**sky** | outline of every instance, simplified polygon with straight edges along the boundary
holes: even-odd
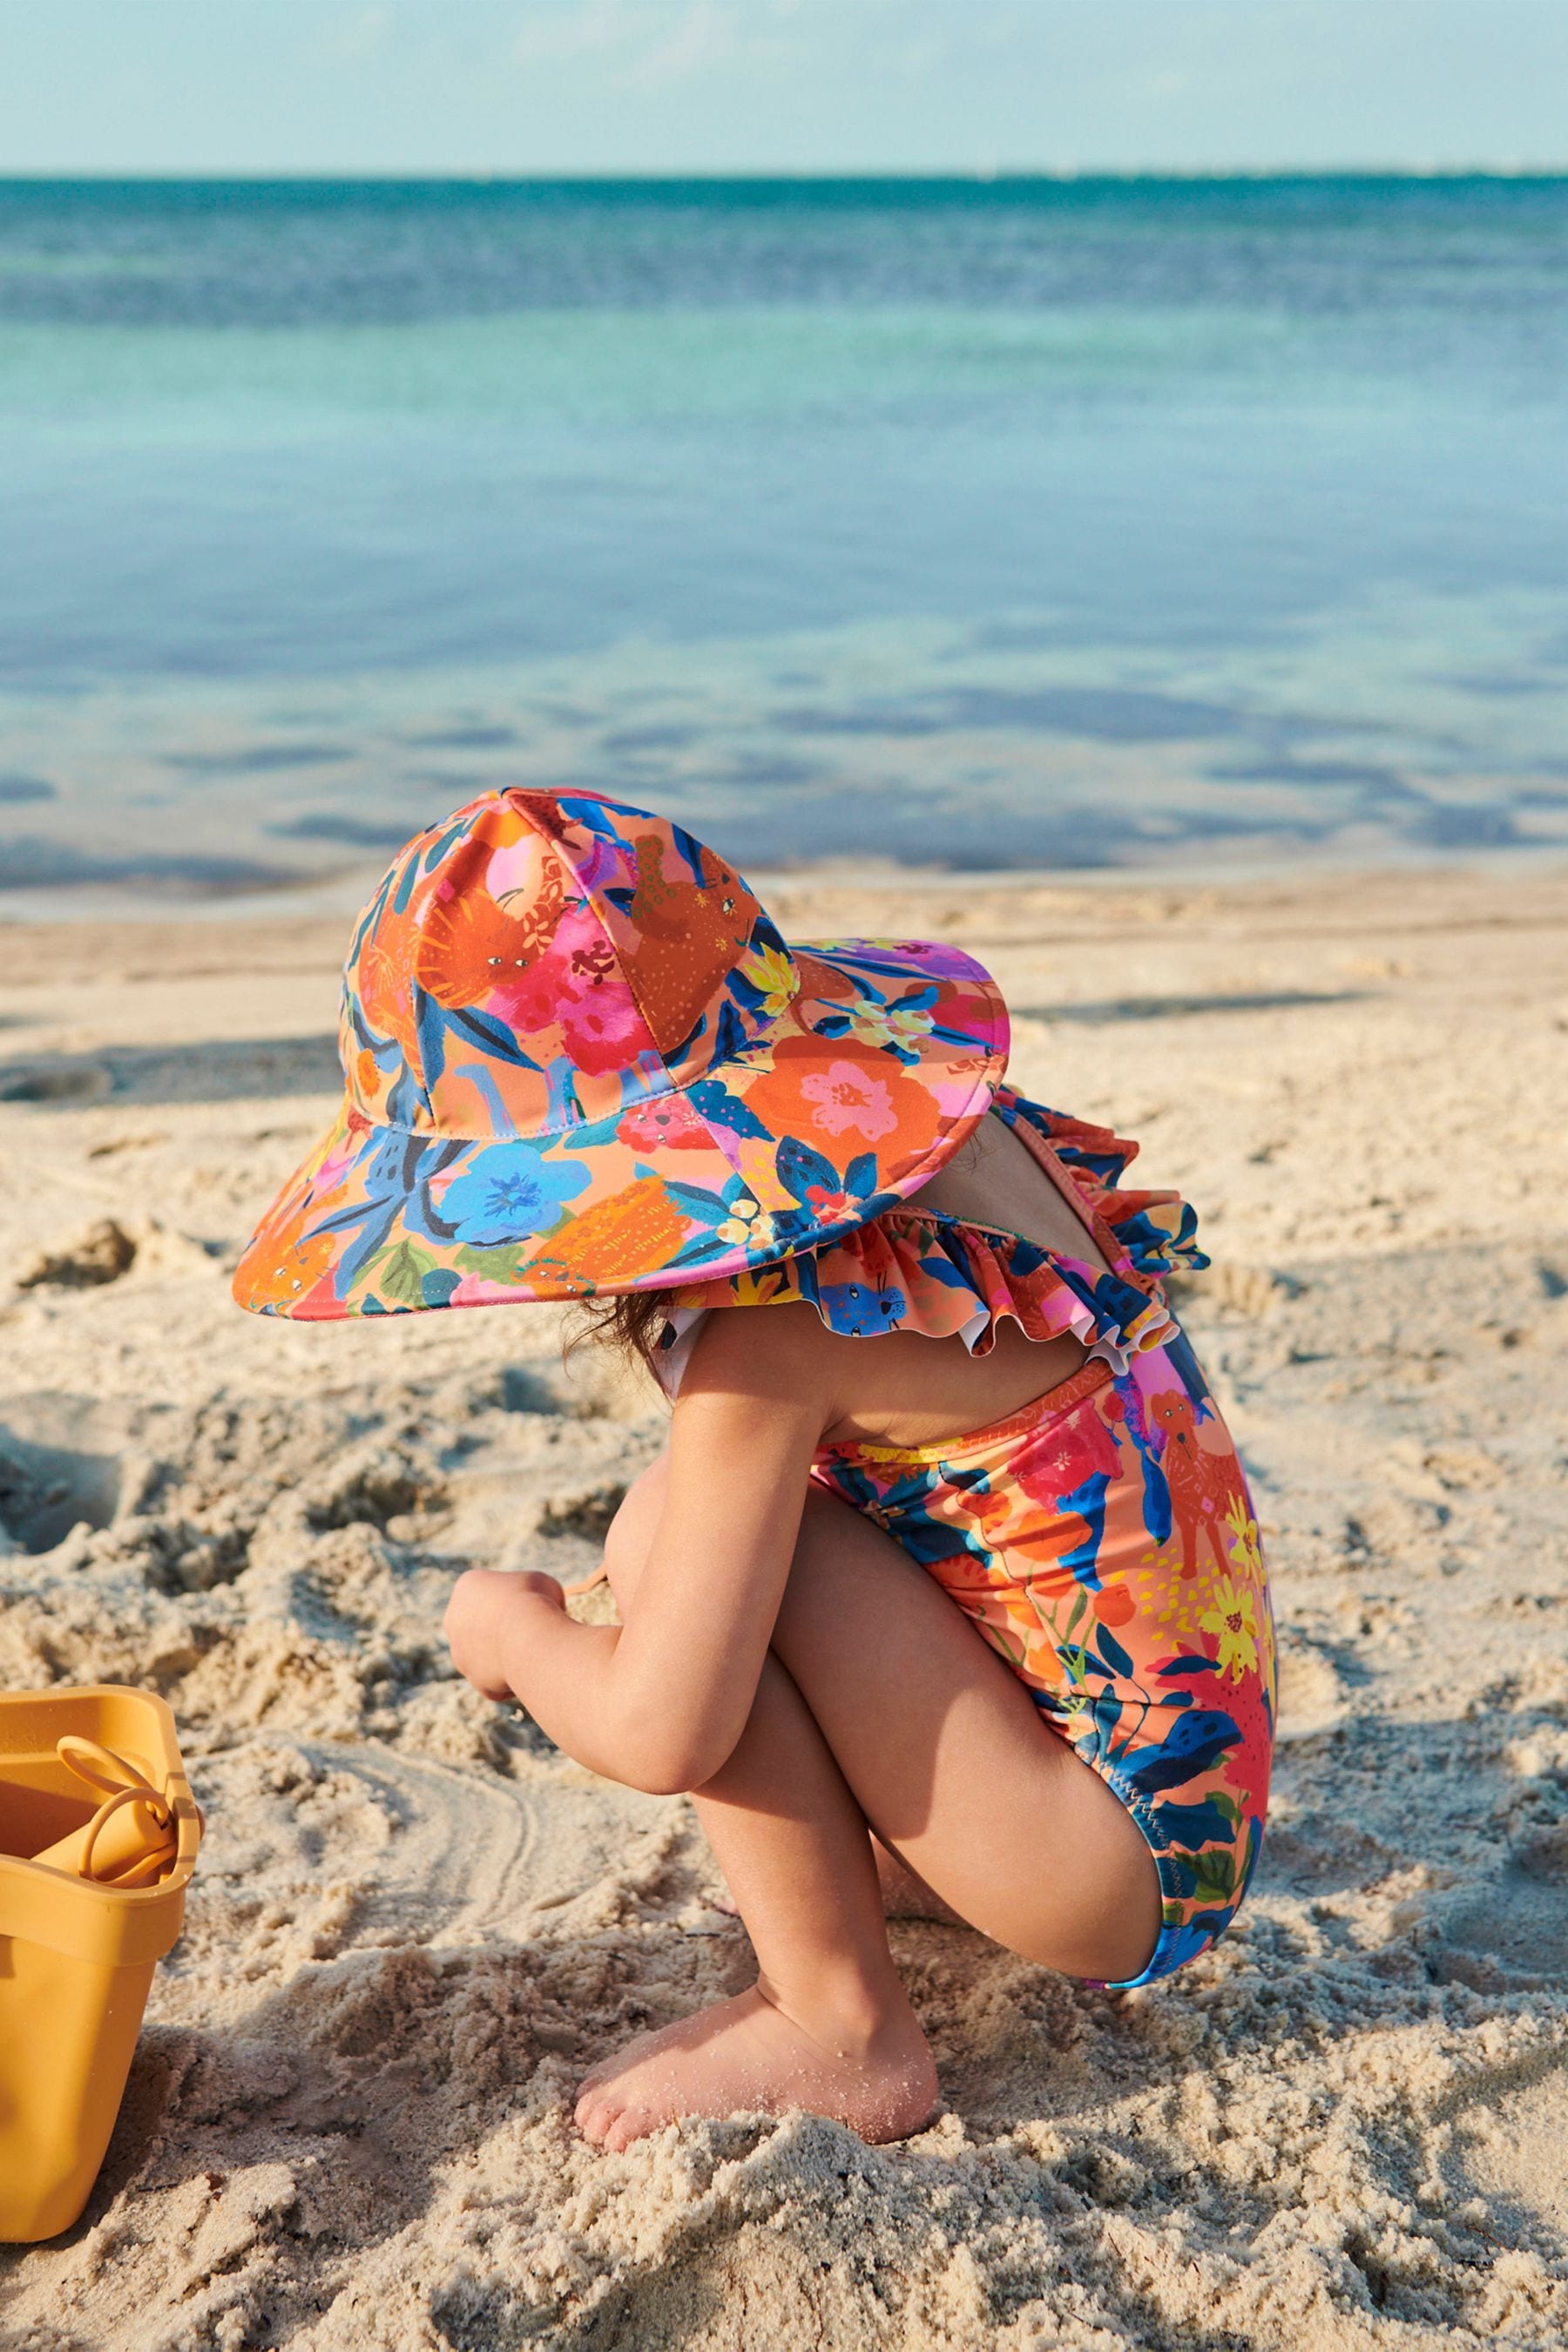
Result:
[[[468,173],[1174,170],[1547,165],[1568,163],[1568,0],[0,0],[0,172],[118,173]]]

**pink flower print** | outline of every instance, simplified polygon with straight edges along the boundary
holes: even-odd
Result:
[[[527,969],[508,973],[487,999],[487,1007],[516,1031],[531,1036],[563,1023],[570,1006],[587,992],[587,983],[572,973],[567,959],[553,948]]]
[[[580,999],[565,1001],[559,1009],[563,1045],[577,1068],[588,1075],[600,1076],[629,1066],[640,1053],[654,1051],[653,1043],[629,987],[623,982],[605,982],[594,986]]]
[[[841,1059],[831,1064],[826,1072],[814,1073],[799,1080],[801,1096],[816,1106],[812,1115],[815,1124],[835,1138],[850,1127],[870,1142],[892,1131],[899,1125],[888,1084],[856,1064]]]
[[[668,1093],[636,1107],[620,1118],[616,1130],[618,1139],[635,1149],[714,1150],[713,1139],[706,1125],[683,1096]]]
[[[538,890],[544,854],[540,842],[531,831],[495,848],[485,870],[484,884],[490,896],[500,903],[515,894],[525,898]]]
[[[557,925],[552,944],[552,952],[586,981],[613,974],[616,970],[615,955],[601,923],[584,904],[568,908]]]
[[[1058,1506],[1097,1475],[1115,1476],[1120,1465],[1115,1439],[1091,1407],[1073,1411],[1046,1427],[1016,1452],[1009,1467],[1017,1484],[1034,1500]]]

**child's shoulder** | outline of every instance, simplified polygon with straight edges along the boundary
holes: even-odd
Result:
[[[678,1391],[682,1398],[708,1391],[763,1399],[774,1395],[807,1402],[826,1402],[840,1376],[836,1359],[843,1345],[842,1339],[806,1299],[779,1300],[774,1311],[764,1318],[745,1312],[733,1301],[719,1300],[702,1313],[693,1329]]]

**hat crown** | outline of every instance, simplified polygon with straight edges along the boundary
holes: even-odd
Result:
[[[487,794],[409,843],[392,866],[360,921],[345,968],[341,1050],[351,1102],[374,1124],[456,1138],[537,1138],[619,1117],[634,1103],[687,1086],[765,1034],[798,984],[789,952],[747,885],[726,861],[670,821],[589,793],[560,794],[511,788]]]

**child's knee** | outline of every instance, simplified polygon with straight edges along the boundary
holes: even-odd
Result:
[[[649,1550],[663,1507],[668,1475],[668,1455],[662,1453],[630,1484],[607,1529],[605,1541],[605,1563],[609,1583],[618,1606],[623,1610],[633,1595]]]

